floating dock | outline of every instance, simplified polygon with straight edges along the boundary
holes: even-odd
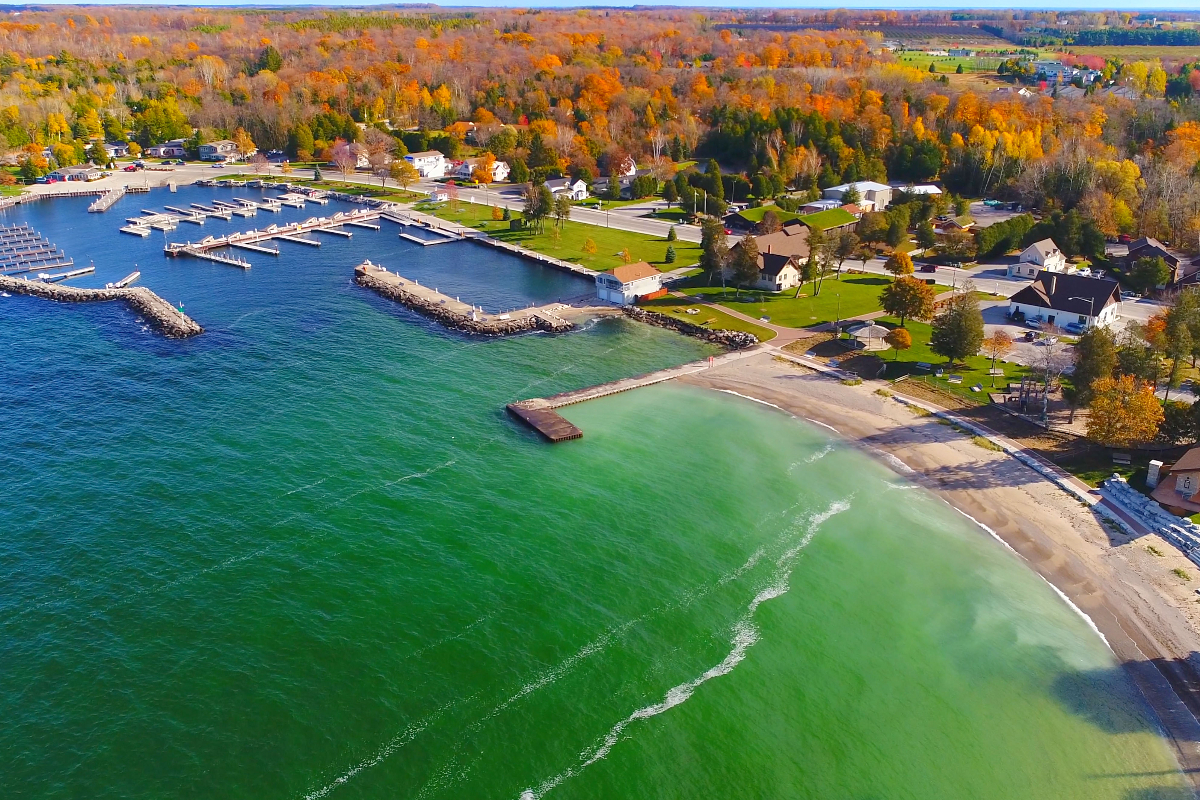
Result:
[[[110,289],[119,289],[127,287],[138,279],[141,275],[140,271],[135,270],[124,278],[114,283],[108,283],[105,288]]]
[[[349,236],[349,232],[339,229],[344,225],[377,220],[381,212],[377,209],[358,209],[352,211],[336,213],[329,217],[314,217],[301,222],[284,225],[271,225],[265,228],[238,233],[233,233],[219,237],[208,236],[198,242],[168,243],[164,249],[167,255],[193,255],[215,249],[248,245],[259,245],[271,239],[278,239],[311,246],[320,246],[320,241],[303,238],[302,234],[314,232],[332,232],[338,235]]]
[[[39,273],[38,280],[49,283],[55,283],[95,272],[94,266],[90,265],[87,267],[81,268],[58,274]]]
[[[284,241],[311,246],[320,247],[322,242],[316,240],[308,239],[302,237],[289,235],[284,235],[280,234],[277,238]]]
[[[9,226],[0,226],[0,274],[12,275],[73,266],[74,261],[56,246],[26,224]]]
[[[88,209],[89,213],[103,212],[107,210],[127,193],[127,186],[122,186],[114,189],[101,196],[90,205]]]

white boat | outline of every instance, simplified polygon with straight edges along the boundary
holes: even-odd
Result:
[[[6,298],[11,297],[11,295],[5,292],[0,292],[0,297]]]

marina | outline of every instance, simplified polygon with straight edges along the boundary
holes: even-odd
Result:
[[[55,245],[47,240],[37,231],[25,224],[9,226],[0,226],[0,275],[12,275],[63,268],[73,266],[74,261]]]
[[[96,213],[106,211],[127,193],[127,187],[122,186],[114,189],[101,196],[89,206],[88,213]]]
[[[168,243],[163,251],[169,256],[185,255],[206,258],[213,261],[249,268],[250,264],[240,259],[212,255],[210,251],[224,248],[237,247],[277,255],[279,251],[264,247],[261,243],[274,239],[316,247],[320,246],[320,241],[303,237],[305,233],[322,232],[349,238],[352,234],[341,229],[343,225],[373,221],[380,217],[381,211],[377,209],[357,209],[346,212],[338,212],[328,217],[313,217],[306,220],[285,225],[272,225],[267,228],[228,234],[220,237],[208,236],[198,242]]]

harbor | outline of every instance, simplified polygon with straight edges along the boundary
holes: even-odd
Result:
[[[479,307],[441,293],[436,287],[424,286],[367,260],[355,267],[355,282],[451,329],[487,336],[501,336],[536,330],[558,333],[572,330],[575,326],[557,314],[564,304],[556,303],[500,313],[486,313]]]
[[[273,224],[263,229],[228,234],[220,237],[208,236],[198,242],[168,243],[163,250],[169,256],[192,256],[249,268],[250,264],[242,260],[220,256],[211,252],[223,248],[240,248],[277,255],[279,251],[264,247],[262,243],[275,239],[319,248],[320,242],[301,235],[307,233],[321,233],[351,238],[352,232],[343,230],[341,226],[368,223],[379,218],[382,213],[377,209],[357,209],[338,213],[326,217],[315,217],[299,222],[283,225]]]
[[[72,267],[75,261],[59,248],[27,224],[7,226],[0,226],[0,275],[13,275]]]

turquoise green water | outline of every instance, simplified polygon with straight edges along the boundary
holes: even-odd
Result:
[[[183,294],[210,333],[184,344],[159,340],[118,307],[59,307],[24,298],[0,299],[0,470],[7,484],[0,517],[0,772],[8,795],[43,798],[700,798],[1182,798],[1182,780],[1144,708],[1089,625],[997,542],[936,499],[818,429],[742,398],[666,384],[566,409],[586,438],[549,447],[505,417],[502,404],[701,357],[710,351],[677,335],[616,320],[577,334],[480,341],[448,335],[347,284],[349,258],[328,246],[319,256],[233,274],[204,266],[142,265],[147,277]]]

